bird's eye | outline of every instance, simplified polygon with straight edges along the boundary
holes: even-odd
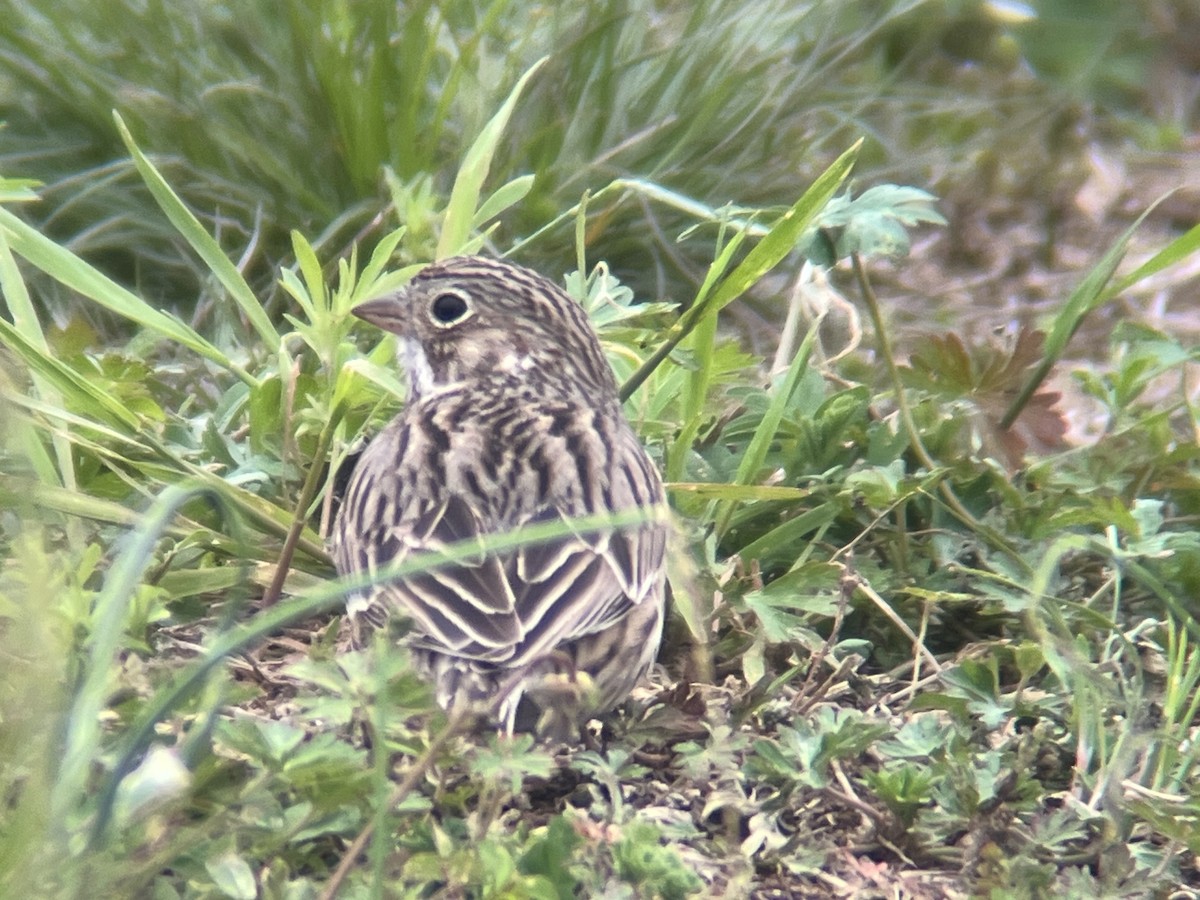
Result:
[[[450,326],[466,318],[472,310],[466,296],[457,292],[443,292],[434,297],[430,306],[430,313],[435,323],[444,326]]]

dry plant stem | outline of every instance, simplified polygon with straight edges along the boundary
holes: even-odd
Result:
[[[881,705],[888,706],[900,702],[905,702],[910,699],[922,688],[937,682],[940,676],[937,672],[926,676],[900,689],[885,695],[879,701]]]
[[[910,569],[910,562],[909,545],[906,514],[907,510],[907,503],[903,501],[896,504],[894,511],[896,540],[895,541],[895,551],[897,559],[897,569],[903,573],[908,573]]]
[[[414,790],[447,745],[454,738],[474,719],[474,715],[466,705],[456,705],[452,711],[446,725],[411,766],[393,790],[387,801],[387,809],[393,809],[410,793]],[[346,850],[341,860],[320,895],[320,900],[332,900],[337,894],[343,882],[365,849],[374,832],[375,820],[370,819]]]
[[[789,296],[786,316],[776,353],[770,370],[771,378],[786,372],[794,355],[803,303],[802,290],[803,292],[802,274],[798,273],[794,280]]]
[[[619,391],[619,398],[622,403],[626,402],[632,395],[671,353],[693,329],[693,327],[681,328],[669,336],[621,385]],[[695,322],[689,323],[694,327]]]
[[[852,798],[856,801],[856,807],[869,809],[874,813],[878,812],[861,800],[847,777],[843,767],[837,759],[830,762],[830,768],[833,773],[836,780],[841,787],[846,796]],[[879,821],[879,815],[868,815],[875,821]]]
[[[828,885],[837,892],[836,896],[852,896],[856,891],[856,886],[832,874],[821,871],[817,871],[814,876],[818,880]],[[849,850],[843,851],[845,856],[852,860],[854,855]]]
[[[879,304],[859,255],[855,253],[850,256],[855,277],[867,306],[876,335],[879,351],[885,362],[896,400],[897,408],[911,448],[921,464],[932,473],[938,468],[935,462],[924,447],[912,416],[888,334],[884,325]],[[965,525],[983,537],[994,547],[1002,551],[1019,565],[1028,570],[1029,566],[1016,550],[995,531],[977,520],[960,502],[947,482],[941,479],[939,489],[948,510]]]
[[[289,457],[299,466],[301,464],[298,444],[293,423],[295,408],[296,387],[300,371],[300,359],[298,355],[293,360],[289,373],[284,395],[283,435],[284,439],[282,448],[281,461],[286,463]]]
[[[886,826],[886,819],[881,813],[858,798],[839,789],[827,786],[821,790],[825,795],[837,800],[856,810],[866,819],[877,827]]]
[[[857,579],[851,570],[852,558],[844,565],[839,587],[839,597],[834,620],[829,636],[812,659],[806,677],[793,702],[793,709],[797,715],[805,715],[829,689],[835,678],[845,670],[849,661],[845,660],[838,665],[836,670],[827,677],[817,689],[810,690],[817,673],[834,642],[838,639],[847,606],[857,584]]]
[[[265,592],[262,601],[263,608],[270,607],[278,601],[298,543],[305,526],[308,510],[320,486],[322,469],[320,461],[325,459],[337,422],[331,420],[320,433],[316,450],[313,456],[314,462],[309,469],[297,503],[293,521],[284,542],[272,581]]]
[[[913,644],[915,653],[923,656],[935,672],[941,672],[942,668],[939,662],[907,624],[891,607],[861,576],[856,576],[857,586]]]
[[[924,642],[926,638],[930,617],[930,603],[927,601],[923,601],[919,632],[917,638],[921,647],[925,646]],[[914,651],[913,668],[911,686],[914,696],[921,677],[920,654]]]
[[[857,657],[852,656],[842,660],[834,670],[808,695],[798,694],[804,700],[795,709],[795,716],[801,717],[807,714],[818,702],[826,697],[834,685],[839,682],[856,668],[860,661]]]

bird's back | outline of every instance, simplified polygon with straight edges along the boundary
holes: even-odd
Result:
[[[448,390],[414,403],[370,444],[352,478],[333,544],[339,572],[377,571],[414,553],[443,551],[456,544],[532,525],[655,506],[663,502],[662,486],[652,463],[623,418],[566,397],[535,397],[498,386],[494,396],[474,385],[471,391]],[[601,687],[596,712],[618,702],[652,662],[661,630],[665,525],[656,522],[576,534],[564,523],[564,536],[382,584],[350,605],[351,613],[377,625],[394,609],[412,618],[410,643],[419,664],[433,677],[443,704],[464,693],[486,700],[514,673],[540,665],[577,667]],[[605,691],[604,672],[620,649],[637,646],[636,658],[622,661],[618,681]],[[620,646],[593,637],[608,633]]]
[[[654,467],[623,414],[612,372],[584,311],[559,288],[529,270],[498,261],[466,256],[434,264],[394,295],[358,306],[355,313],[397,335],[411,394],[404,412],[371,443],[351,479],[333,534],[332,549],[340,573],[375,572],[418,554],[477,548],[477,552],[403,577],[385,578],[347,603],[355,621],[378,625],[394,610],[411,619],[409,643],[418,664],[434,682],[442,705],[500,699],[510,729],[522,696],[532,696],[541,710],[575,707],[579,713],[605,711],[621,700],[654,659],[661,633],[665,590],[665,525],[652,514],[663,502],[663,488]],[[488,538],[536,526],[557,531],[552,537],[505,551],[488,551]],[[579,517],[624,515],[626,522],[581,527]],[[554,692],[561,686],[570,693],[582,682],[586,688],[570,703]],[[630,525],[628,513],[644,508],[648,516]]]

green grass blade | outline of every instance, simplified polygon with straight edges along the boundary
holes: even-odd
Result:
[[[789,519],[740,549],[738,554],[745,560],[759,559],[773,550],[778,552],[780,548],[795,548],[808,535],[832,524],[837,516],[836,506],[832,503],[824,503]]]
[[[1113,295],[1119,293],[1142,280],[1179,262],[1200,250],[1200,224],[1197,224],[1169,244],[1132,272],[1117,280],[1112,290]]]
[[[436,259],[443,259],[460,252],[467,245],[479,205],[480,193],[494,154],[522,91],[530,79],[545,63],[548,57],[544,57],[532,65],[519,80],[500,109],[486,125],[467,152],[452,189],[436,251]]]
[[[1030,399],[1048,376],[1053,367],[1065,351],[1071,339],[1088,315],[1111,298],[1116,291],[1109,284],[1125,253],[1132,236],[1153,207],[1145,211],[1114,243],[1074,290],[1056,317],[1045,341],[1043,358],[1006,412],[999,425],[1000,429],[1007,429],[1013,424]]]
[[[676,482],[683,476],[687,458],[701,424],[701,412],[711,378],[713,350],[715,346],[717,317],[713,316],[701,321],[691,336],[697,344],[697,367],[685,376],[685,389],[681,398],[681,428],[668,453],[666,479]],[[703,303],[728,268],[734,255],[746,236],[745,230],[738,230],[723,248],[707,271],[705,279],[697,294],[696,304]]]
[[[0,340],[23,359],[34,375],[43,379],[62,395],[71,398],[80,406],[100,410],[109,422],[135,432],[140,428],[140,419],[118,400],[98,387],[78,372],[51,356],[49,352],[32,341],[5,320],[0,319]]]
[[[472,223],[473,227],[479,228],[511,207],[522,201],[532,188],[536,177],[532,175],[524,175],[516,178],[501,186],[479,206]]]
[[[265,346],[272,351],[278,345],[279,335],[248,284],[217,242],[185,205],[150,161],[139,149],[121,117],[114,111],[114,118],[121,137],[132,157],[135,165],[157,203],[180,233],[225,288],[259,335]]]
[[[818,332],[819,320],[810,328],[793,359],[784,377],[774,392],[767,410],[755,431],[737,468],[734,479],[735,484],[750,484],[761,469],[787,407],[800,380],[807,370],[811,352]],[[722,535],[727,528],[735,507],[734,502],[723,502],[716,517],[716,533]]]
[[[666,482],[665,486],[668,492],[712,500],[745,501],[801,501],[810,497],[812,492],[808,489],[781,485],[735,484],[724,482]]]
[[[64,830],[70,814],[82,798],[91,774],[95,750],[100,744],[101,718],[112,665],[130,602],[154,553],[155,544],[182,505],[202,491],[194,486],[169,487],[148,510],[138,530],[130,534],[122,551],[117,556],[105,579],[104,586],[96,600],[95,623],[88,642],[86,668],[67,719],[63,751],[50,797],[50,819]]]
[[[780,218],[711,295],[691,308],[671,329],[665,341],[621,386],[620,397],[625,401],[692,330],[702,317],[715,314],[743,293],[782,260],[792,250],[821,211],[848,177],[862,143],[861,139],[841,155]]]
[[[861,138],[832,164],[754,247],[743,261],[718,288],[709,304],[715,313],[747,290],[791,252],[806,230],[848,177],[862,144]],[[706,310],[696,310],[696,316],[707,314]]]
[[[2,229],[0,229],[0,293],[4,298],[12,315],[14,329],[25,336],[33,345],[44,352],[48,352],[48,346],[22,277]],[[44,444],[36,436],[26,422],[21,422],[19,442],[31,465],[43,482],[71,487],[75,486],[75,471],[69,444],[60,434],[50,436],[55,455],[53,461]],[[34,383],[38,394],[54,405],[61,405],[61,399],[56,391],[39,376],[34,376]]]
[[[145,301],[107,277],[72,253],[41,234],[7,210],[0,208],[0,227],[6,231],[9,244],[13,251],[40,270],[69,288],[87,297],[106,309],[174,341],[208,359],[252,385],[256,381],[236,365],[220,350],[183,323],[149,306]]]

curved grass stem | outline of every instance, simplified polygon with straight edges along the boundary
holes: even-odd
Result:
[[[859,255],[853,252],[851,259],[854,273],[875,330],[879,351],[887,368],[902,426],[908,439],[910,448],[922,466],[932,473],[939,467],[923,444],[909,405],[889,336],[884,324],[879,304]],[[957,497],[948,481],[941,479],[938,488],[947,509],[964,525],[981,536],[989,545],[1002,552],[1023,569],[1029,571],[1028,564],[1011,544],[997,532],[976,519]]]
[[[267,608],[278,602],[296,549],[305,526],[310,508],[322,481],[322,470],[321,461],[325,459],[340,418],[335,414],[321,431],[313,458],[298,500],[293,521],[284,541],[272,580],[262,597],[262,605]]]

